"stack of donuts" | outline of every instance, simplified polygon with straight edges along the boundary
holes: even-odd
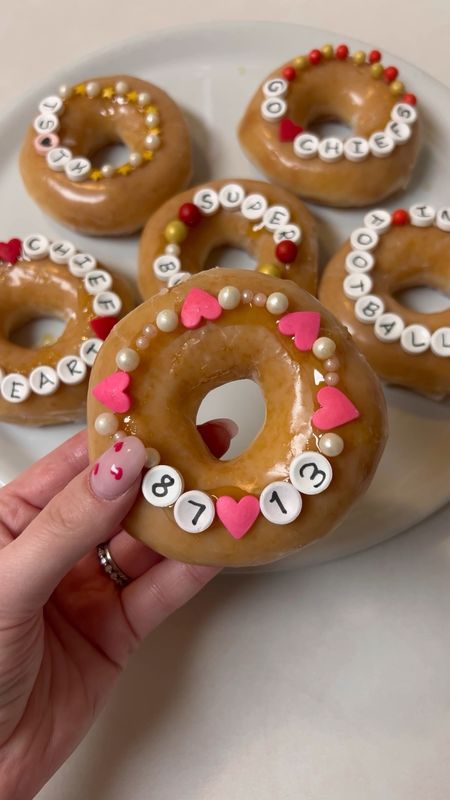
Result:
[[[148,450],[140,495],[124,524],[127,531],[164,555],[199,564],[243,566],[278,560],[330,532],[371,482],[387,437],[385,400],[379,379],[440,399],[450,394],[450,310],[428,315],[402,306],[397,293],[423,283],[450,293],[450,207],[435,208],[428,199],[405,208],[385,209],[384,200],[408,186],[420,149],[421,123],[416,97],[404,85],[395,66],[384,65],[379,50],[351,52],[346,44],[324,46],[296,56],[264,77],[243,114],[237,134],[243,150],[268,181],[233,176],[192,186],[191,139],[182,111],[164,90],[139,78],[121,75],[82,80],[74,86],[64,85],[38,103],[20,151],[20,171],[27,191],[45,213],[73,231],[94,237],[127,235],[142,230],[135,275],[140,294],[118,273],[96,259],[94,239],[89,251],[46,233],[11,232],[0,245],[0,420],[36,426],[79,420],[87,410],[91,460],[95,461],[112,443],[119,451],[126,436],[139,436]],[[264,427],[246,451],[229,461],[216,458],[198,432],[195,419],[201,402],[212,389],[242,377],[258,382],[266,402]],[[362,207],[360,224],[334,254],[319,280],[317,223],[305,200],[342,209]],[[29,349],[11,342],[11,333],[31,319],[48,314],[61,318],[66,326],[58,338]],[[255,270],[207,268],[213,250],[226,245],[247,251],[256,262]],[[352,128],[348,139],[317,134],[317,123],[337,119]],[[129,149],[127,160],[118,166],[100,160],[99,153],[119,141]]]

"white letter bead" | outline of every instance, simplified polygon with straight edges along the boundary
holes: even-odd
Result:
[[[286,207],[279,205],[275,205],[269,207],[264,214],[263,219],[263,224],[266,229],[272,232],[274,232],[278,227],[286,225],[290,219],[290,212]]]
[[[367,294],[372,290],[373,282],[369,275],[363,273],[359,274],[352,273],[352,274],[347,275],[343,282],[343,290],[346,297],[353,299],[357,299]]]
[[[284,116],[287,110],[287,103],[280,97],[276,97],[274,98],[267,98],[261,105],[261,116],[267,121],[271,121],[276,120]]]
[[[23,242],[22,247],[23,255],[31,260],[40,260],[46,258],[49,252],[49,242],[47,238],[39,234],[35,234],[27,237]]]
[[[405,325],[401,317],[396,314],[388,312],[389,313],[384,313],[377,317],[374,328],[375,335],[380,341],[391,342],[399,340]]]
[[[375,323],[376,318],[384,312],[384,303],[381,298],[375,295],[368,294],[358,299],[355,304],[354,311],[356,317],[361,323],[371,324]]]
[[[391,118],[393,121],[406,123],[406,124],[410,125],[414,124],[417,119],[417,112],[414,107],[409,104],[403,103],[397,103],[392,109],[391,114]]]
[[[86,157],[74,157],[65,165],[65,173],[69,179],[75,182],[80,182],[86,180],[91,170],[91,162]]]
[[[72,158],[72,153],[67,147],[54,147],[46,155],[47,166],[54,171],[59,172],[63,172],[65,168]]]
[[[429,205],[425,204],[415,204],[409,208],[410,219],[413,225],[420,227],[426,227],[432,225],[436,215],[435,209]]]
[[[180,528],[189,533],[200,533],[209,528],[213,521],[215,516],[215,507],[213,501],[208,495],[201,491],[195,490],[191,490],[181,495],[176,502],[174,509],[174,515],[175,521]]]
[[[260,497],[260,508],[261,512],[266,519],[275,524],[282,525],[292,523],[299,515],[302,508],[302,498],[298,491],[294,488],[290,482],[284,481],[279,481],[268,484],[262,491]]]
[[[102,269],[97,269],[89,272],[84,278],[84,286],[87,292],[92,295],[95,295],[108,290],[111,289],[113,281],[112,276],[106,271]]]
[[[344,142],[344,154],[347,160],[357,162],[364,160],[368,157],[370,150],[368,140],[362,137],[351,137]]]
[[[372,154],[377,157],[386,157],[390,155],[395,148],[395,143],[392,137],[381,131],[372,134],[369,138],[369,147]]]
[[[430,343],[432,352],[436,355],[442,357],[450,357],[450,327],[440,327],[432,334]]]
[[[0,389],[2,397],[7,401],[11,403],[20,403],[26,400],[30,396],[31,391],[28,379],[24,376],[18,373],[10,373],[3,378],[1,382]]]
[[[60,97],[55,95],[56,96],[49,96],[45,98],[40,102],[39,106],[39,110],[42,115],[50,114],[59,115],[63,109],[63,102]]]
[[[436,226],[442,230],[448,232],[450,231],[450,207],[446,208],[442,208],[438,210],[436,217]]]
[[[361,250],[352,250],[346,255],[345,265],[346,271],[350,273],[365,273],[370,271],[373,269],[375,262],[374,256],[370,252]]]
[[[247,196],[243,201],[241,208],[241,213],[246,219],[253,220],[258,220],[262,218],[268,206],[268,203],[266,199],[263,195],[254,193]]]
[[[318,154],[320,159],[326,162],[334,162],[339,160],[343,157],[344,151],[344,146],[342,141],[335,137],[326,137],[320,141],[318,148]]]
[[[219,193],[219,200],[222,206],[227,209],[234,209],[240,207],[245,197],[245,192],[241,186],[237,184],[228,184],[223,186]]]
[[[275,243],[279,243],[284,240],[288,240],[296,243],[300,242],[301,238],[301,231],[300,227],[294,224],[289,224],[287,225],[282,225],[277,228],[276,229],[273,236]]]
[[[392,119],[385,127],[385,133],[393,139],[396,144],[402,144],[409,140],[411,136],[412,132],[410,126],[402,122],[398,122]]]
[[[157,278],[161,280],[166,281],[181,270],[181,260],[175,255],[166,254],[157,257],[153,263],[153,269]]]
[[[32,370],[29,376],[29,381],[31,389],[34,393],[43,396],[51,395],[58,389],[60,382],[59,378],[56,372],[52,367],[45,365],[36,367]]]
[[[83,382],[87,374],[87,367],[84,361],[77,355],[69,355],[60,359],[57,364],[56,370],[60,379],[64,384],[73,385]]]
[[[411,354],[419,354],[425,351],[430,347],[431,339],[430,333],[425,326],[418,324],[413,324],[404,328],[404,329],[401,335],[401,347],[407,352]]]
[[[193,198],[193,203],[198,206],[204,215],[210,215],[217,212],[220,204],[218,195],[215,190],[205,187],[196,192]]]
[[[54,263],[61,264],[66,264],[72,256],[76,254],[76,249],[74,245],[70,242],[66,241],[58,241],[51,244],[49,250],[49,254],[50,258]]]
[[[295,488],[303,494],[312,495],[317,494],[327,489],[331,482],[333,474],[331,465],[327,458],[321,454],[314,451],[307,451],[294,458],[290,466],[289,473],[291,482]]]
[[[360,250],[369,251],[374,249],[378,245],[379,238],[376,232],[370,228],[361,227],[353,231],[350,238],[351,245],[356,250]]]
[[[288,87],[288,83],[285,79],[281,78],[272,78],[265,82],[263,86],[263,92],[266,97],[279,97],[284,95],[287,91]]]
[[[93,310],[97,316],[115,316],[121,311],[122,305],[121,299],[115,292],[107,291],[95,295],[93,303]]]
[[[172,467],[165,465],[159,465],[150,469],[146,474],[142,483],[142,492],[146,500],[151,504],[158,507],[167,507],[175,504],[182,492],[184,487],[184,482],[180,473]]]
[[[80,348],[80,356],[87,366],[92,367],[95,361],[97,355],[103,343],[103,340],[96,338],[90,338],[83,342]]]
[[[183,282],[192,276],[190,272],[181,271],[170,277],[167,283],[167,287],[171,288]]]
[[[54,114],[50,113],[43,113],[38,116],[34,121],[33,126],[35,130],[38,134],[47,133],[47,134],[58,131],[59,126],[59,121],[58,117]]]
[[[317,155],[319,146],[319,138],[313,134],[301,133],[294,138],[293,148],[296,155],[304,159],[309,159],[314,157]]]
[[[364,227],[375,230],[379,233],[386,231],[391,227],[391,214],[387,211],[383,209],[376,209],[367,213],[364,218]]]
[[[84,277],[89,272],[96,268],[97,262],[95,258],[91,254],[85,253],[77,253],[77,254],[69,258],[68,265],[70,273],[77,277]]]

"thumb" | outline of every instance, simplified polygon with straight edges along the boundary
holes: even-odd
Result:
[[[92,467],[83,471],[52,499],[21,535],[3,549],[0,558],[2,578],[0,593],[0,608],[32,613],[45,603],[58,584],[75,563],[100,542],[109,539],[115,533],[134,502],[140,485],[140,476],[146,460],[146,449],[137,437],[128,437],[111,446]]]

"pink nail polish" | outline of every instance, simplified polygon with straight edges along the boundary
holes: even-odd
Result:
[[[140,474],[146,462],[147,455],[144,445],[137,437],[131,436],[116,442],[97,460],[93,467],[90,476],[90,485],[94,494],[103,499],[112,500],[124,494],[132,485]]]

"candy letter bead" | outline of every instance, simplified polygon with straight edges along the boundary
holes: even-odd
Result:
[[[217,212],[220,204],[217,192],[212,189],[206,187],[197,191],[194,196],[193,203],[198,206],[204,215],[210,215]]]
[[[436,226],[442,230],[449,232],[450,230],[450,207],[446,208],[442,208],[437,211],[435,223],[436,223]]]
[[[406,123],[406,124],[410,125],[414,124],[417,119],[417,112],[415,108],[411,105],[406,103],[397,103],[393,108],[391,112],[391,118],[393,121]]]
[[[372,250],[378,245],[379,238],[376,232],[372,229],[363,227],[357,229],[352,232],[350,239],[351,244],[354,249],[368,251]]]
[[[411,354],[419,354],[425,351],[430,347],[431,337],[430,333],[425,326],[418,324],[413,324],[404,328],[404,329],[401,335],[401,347],[407,352]]]
[[[284,240],[292,241],[294,243],[300,242],[301,238],[301,230],[298,225],[292,224],[278,226],[274,233],[273,238],[276,244],[277,244]]]
[[[361,322],[367,324],[373,324],[377,318],[384,312],[384,302],[376,295],[369,294],[358,299],[355,304],[354,311],[356,318]]]
[[[30,389],[36,394],[44,396],[51,395],[58,389],[60,382],[59,378],[55,370],[49,366],[44,365],[36,367],[32,370],[29,376]]]
[[[189,533],[200,533],[209,528],[213,521],[215,516],[215,507],[213,502],[209,496],[203,492],[196,490],[192,490],[181,495],[176,502],[174,509],[174,515],[175,521],[180,528]]]
[[[122,306],[122,302],[119,296],[115,292],[107,291],[95,295],[93,303],[93,307],[94,313],[98,316],[116,316],[121,310]]]
[[[352,250],[347,254],[345,261],[345,267],[347,272],[365,273],[371,271],[375,263],[375,260],[373,256],[370,252],[361,250]]]
[[[56,132],[59,127],[59,119],[55,114],[49,113],[47,114],[40,114],[34,121],[33,126],[35,130],[38,134]]]
[[[39,110],[42,115],[49,114],[59,115],[63,109],[63,100],[59,97],[55,95],[47,97],[42,100],[39,105]]]
[[[268,203],[266,199],[263,195],[254,193],[247,196],[242,202],[241,211],[244,217],[250,220],[258,220],[262,218],[268,206]]]
[[[263,224],[266,229],[273,232],[279,227],[288,223],[290,218],[290,212],[286,207],[279,205],[275,205],[269,207],[264,214],[263,219]]]
[[[80,348],[80,356],[87,366],[92,367],[95,361],[97,355],[103,343],[103,340],[98,338],[90,338],[83,342]]]
[[[181,264],[180,260],[177,256],[165,254],[156,258],[153,263],[153,269],[156,277],[163,281],[167,281],[174,275],[179,272],[181,268]]]
[[[386,157],[392,153],[395,148],[395,142],[390,136],[385,133],[380,131],[372,134],[369,138],[369,147],[372,154],[377,157]]]
[[[298,491],[288,481],[277,481],[266,486],[261,493],[260,498],[260,509],[263,516],[269,521],[275,524],[282,525],[292,523],[299,515],[302,508],[302,498]]]
[[[331,482],[333,474],[331,465],[327,458],[321,454],[313,451],[307,451],[298,456],[292,461],[289,471],[289,475],[291,482],[296,489],[303,494],[312,495],[317,494],[327,489]]]
[[[36,137],[34,141],[34,145],[36,152],[40,155],[45,155],[52,149],[59,145],[59,138],[56,134],[52,133],[53,134],[40,134]]]
[[[411,128],[407,124],[391,120],[386,126],[385,133],[393,139],[396,144],[402,144],[409,140],[411,136]]]
[[[276,97],[277,98],[267,98],[261,105],[261,116],[267,121],[272,121],[280,118],[285,115],[287,109],[287,105],[284,99]]]
[[[372,290],[373,282],[369,275],[365,274],[357,274],[353,273],[346,276],[343,282],[343,290],[346,297],[353,299],[357,299],[367,294]]]
[[[419,227],[426,227],[433,224],[436,214],[435,209],[429,205],[425,204],[416,204],[410,207],[409,211],[411,223],[412,224]]]
[[[182,271],[172,275],[167,282],[167,287],[171,288],[186,280],[191,277],[191,273]]]
[[[51,244],[49,250],[49,258],[55,263],[60,264],[64,264],[68,263],[70,258],[76,254],[76,248],[71,242],[65,241],[58,241]]]
[[[3,378],[1,382],[0,389],[2,397],[7,401],[11,403],[20,403],[26,400],[30,396],[31,391],[28,379],[24,376],[18,373],[10,373]]]
[[[24,256],[31,260],[40,260],[47,257],[49,250],[49,242],[47,238],[39,234],[35,234],[27,237],[22,244],[22,248]]]
[[[230,209],[234,209],[239,207],[244,199],[245,193],[242,187],[237,184],[228,184],[223,186],[219,193],[219,201],[224,208]]]
[[[368,157],[370,150],[368,141],[362,137],[351,137],[344,142],[344,154],[346,159],[355,162],[362,161]]]
[[[101,269],[97,269],[89,272],[84,278],[84,286],[87,292],[92,295],[95,295],[108,290],[112,287],[113,280],[111,275],[106,271]]]
[[[432,352],[436,355],[442,357],[450,357],[450,327],[440,327],[432,334],[430,344]]]
[[[52,171],[63,172],[72,158],[72,153],[67,147],[55,147],[48,152],[46,158],[47,164]]]
[[[159,465],[150,469],[146,474],[142,483],[142,492],[146,500],[151,504],[158,507],[167,507],[173,505],[177,501],[183,490],[184,483],[181,475],[178,471],[171,467],[166,465]]]
[[[221,307],[226,310],[233,310],[239,305],[241,297],[240,291],[235,287],[231,286],[227,286],[222,288],[219,292],[218,297],[218,301]]]
[[[399,340],[405,326],[403,320],[397,315],[388,311],[388,313],[384,313],[377,317],[374,328],[375,335],[380,341],[391,342]]]
[[[321,140],[318,147],[318,154],[320,159],[326,162],[335,162],[342,158],[344,151],[344,146],[342,141],[335,137],[328,137]]]
[[[308,159],[315,157],[317,155],[319,146],[319,138],[313,134],[301,133],[295,137],[293,147],[295,154],[301,158]]]
[[[87,374],[87,367],[84,361],[77,355],[68,355],[59,360],[56,369],[59,378],[64,384],[73,385],[83,382]]]
[[[376,209],[367,213],[364,218],[364,226],[375,230],[379,233],[386,231],[391,227],[391,214],[383,209]]]
[[[91,163],[88,158],[80,157],[74,157],[65,165],[65,173],[69,179],[75,182],[80,182],[86,180],[92,168]]]
[[[92,255],[85,253],[79,253],[70,257],[68,263],[70,273],[77,277],[84,277],[89,272],[95,269],[97,265],[97,261]]]
[[[274,78],[267,81],[263,86],[263,92],[266,97],[280,97],[284,95],[287,91],[288,87],[288,81],[281,78]]]

